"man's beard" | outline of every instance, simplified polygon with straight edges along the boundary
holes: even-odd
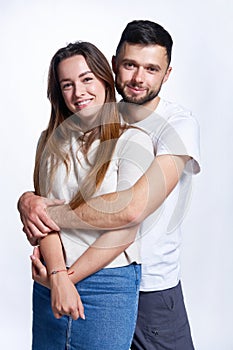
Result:
[[[124,91],[124,87],[121,87],[119,83],[116,80],[115,84],[117,92],[121,95],[124,101],[124,102],[133,103],[135,104],[142,105],[152,100],[157,97],[161,89],[162,85],[162,83],[157,91],[152,91],[148,93],[143,97],[138,98],[137,96],[130,96],[126,95]]]

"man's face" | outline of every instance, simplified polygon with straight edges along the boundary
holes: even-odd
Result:
[[[131,44],[125,43],[120,52],[117,59],[113,58],[113,69],[116,76],[115,81],[117,91],[122,97],[124,101],[142,105],[149,107],[153,105],[155,100],[158,95],[162,85],[168,78],[172,67],[168,67],[166,51],[164,47],[157,45],[151,45]]]

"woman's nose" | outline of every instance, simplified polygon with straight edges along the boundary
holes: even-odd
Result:
[[[77,97],[81,97],[85,95],[86,91],[85,86],[83,84],[77,83],[75,85],[74,91],[74,95]]]

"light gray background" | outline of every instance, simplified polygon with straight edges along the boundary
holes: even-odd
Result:
[[[197,350],[233,350],[232,323],[232,297],[233,293],[232,270],[233,265],[232,210],[232,143],[233,135],[232,81],[233,27],[232,23],[233,5],[232,0],[198,0],[194,1],[178,0],[166,0],[132,1],[120,0],[112,2],[100,0],[96,1],[62,0],[41,1],[17,0],[6,1],[0,0],[0,32],[1,52],[0,56],[1,166],[1,220],[2,236],[0,250],[1,261],[0,265],[1,293],[0,349],[23,350],[30,349],[31,337],[31,308],[30,247],[21,231],[21,225],[16,208],[17,199],[22,192],[32,188],[32,173],[36,143],[42,129],[46,127],[49,116],[49,104],[46,98],[46,84],[49,61],[56,50],[70,42],[78,39],[90,41],[97,45],[110,60],[126,22],[136,19],[150,19],[163,25],[173,36],[174,46],[172,63],[173,71],[168,81],[164,86],[161,95],[191,109],[196,116],[201,127],[202,173],[195,178],[192,202],[184,223],[184,234],[182,257],[183,286],[193,335]]]

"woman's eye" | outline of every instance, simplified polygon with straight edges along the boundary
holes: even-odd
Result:
[[[62,88],[63,90],[67,90],[71,88],[72,86],[72,84],[71,83],[67,83],[63,85]]]
[[[93,78],[91,77],[85,77],[84,80],[84,82],[89,82],[93,80]]]

